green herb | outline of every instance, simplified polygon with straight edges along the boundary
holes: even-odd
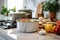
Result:
[[[43,4],[43,10],[46,11],[55,12],[59,11],[60,7],[60,4],[56,1],[58,0],[51,1],[53,0],[48,0],[50,1],[45,1]]]

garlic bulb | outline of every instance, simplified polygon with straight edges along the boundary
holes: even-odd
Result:
[[[42,21],[43,19],[43,17],[39,17],[39,21]]]
[[[43,29],[42,28],[39,32],[39,34],[44,35],[48,33]]]

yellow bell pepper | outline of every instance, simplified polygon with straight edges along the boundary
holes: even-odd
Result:
[[[54,31],[55,25],[52,23],[47,23],[49,24],[45,24],[45,28],[46,32],[50,32],[53,33]]]

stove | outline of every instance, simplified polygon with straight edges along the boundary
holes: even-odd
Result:
[[[16,21],[8,20],[0,20],[0,27],[2,27],[6,29],[9,28],[16,28]]]

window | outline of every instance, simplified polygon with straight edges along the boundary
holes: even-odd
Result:
[[[8,9],[13,9],[14,7],[15,6],[16,6],[16,10],[22,9],[23,7],[23,0],[7,0],[7,5]]]

